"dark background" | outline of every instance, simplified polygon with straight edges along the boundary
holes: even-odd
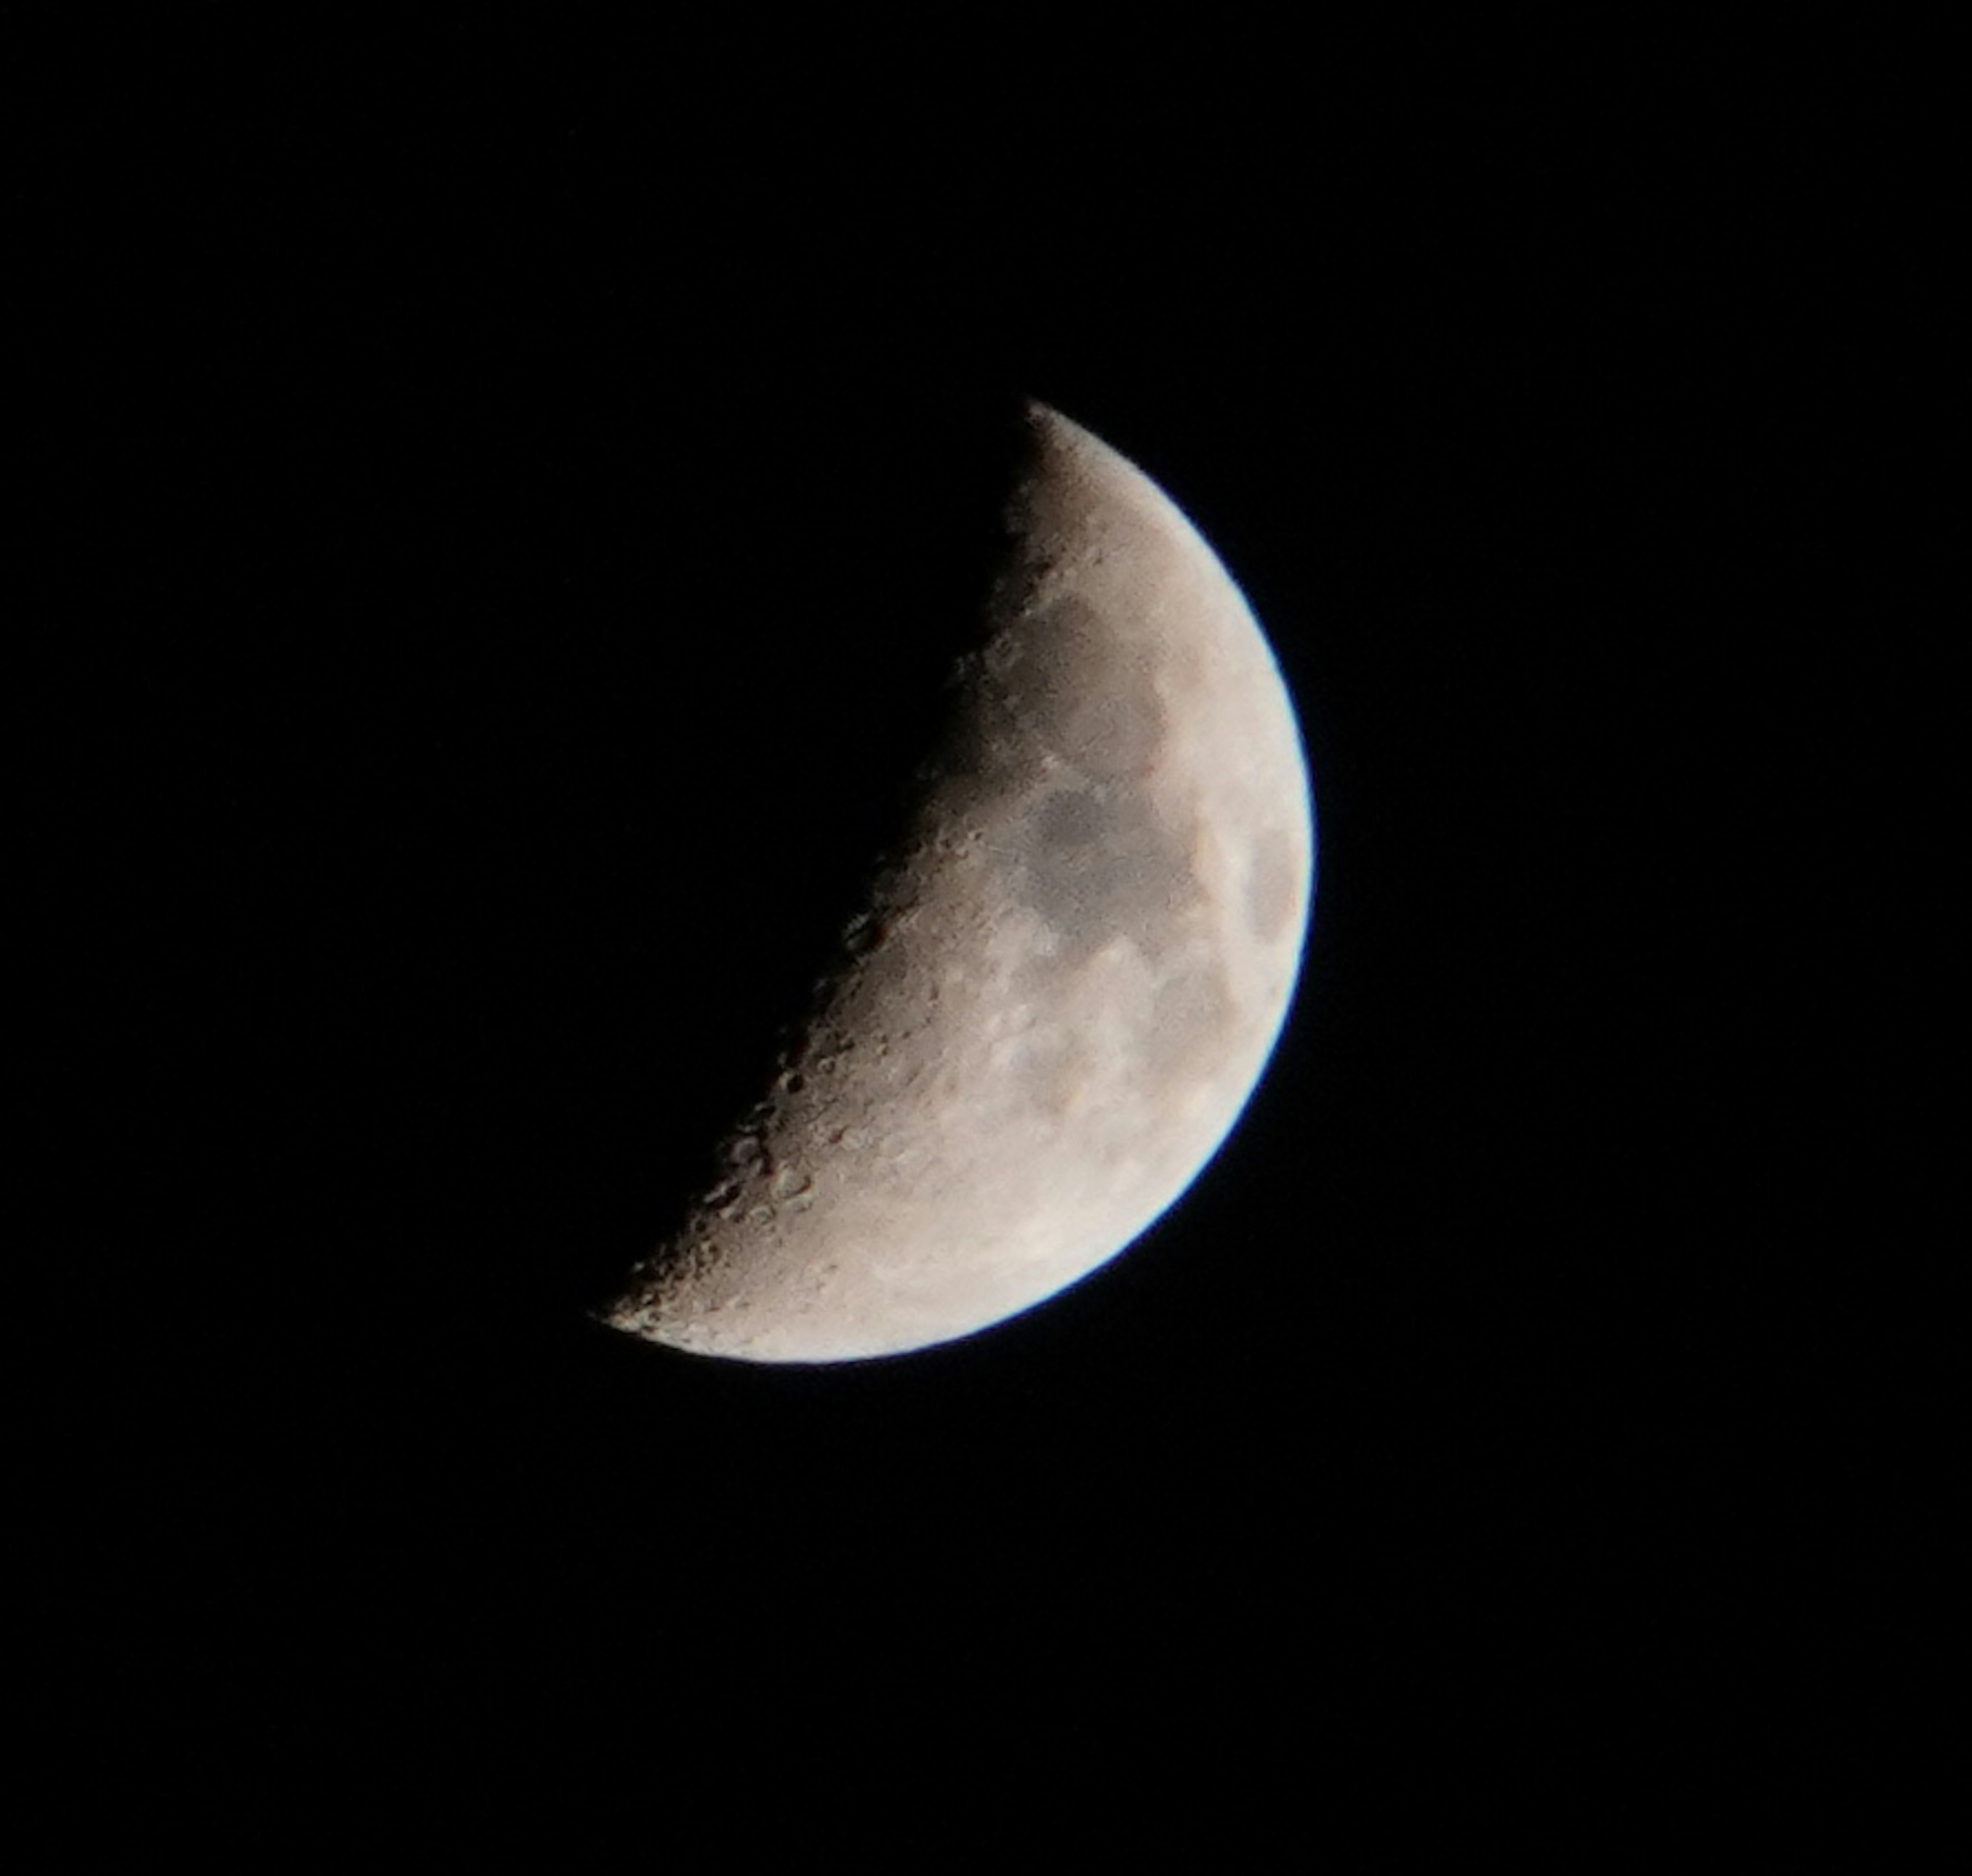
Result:
[[[653,1848],[787,1829],[814,1855],[933,1859],[983,1838],[1072,1862],[1190,1830],[1236,1862],[1283,1832],[1464,1828],[1475,1794],[1605,1831],[1667,1804],[1797,1817],[1804,1770],[1855,1763],[1896,1704],[1828,1690],[1903,1673],[1917,1643],[1881,1565],[1925,1515],[1892,1486],[1866,1413],[1902,1330],[1855,1280],[1883,1170],[1857,1144],[1894,1084],[1861,1069],[1904,993],[1865,950],[1900,876],[1899,817],[1861,801],[1856,774],[1908,674],[1884,647],[1933,514],[1876,438],[1924,393],[1884,339],[1931,265],[1853,158],[1899,82],[1893,61],[1600,34],[1518,47],[1441,32],[1275,44],[1206,21],[1071,51],[1010,18],[886,41],[558,34],[477,11],[414,44],[164,40],[83,75],[18,171],[44,329],[12,393],[26,445],[27,915],[35,1304],[21,1314],[34,1726],[77,1783],[65,1829],[178,1820],[260,1848],[422,1816],[459,1842],[631,1829]],[[1014,397],[1048,400],[1139,462],[1195,518],[1249,592],[1296,698],[1315,782],[1321,882],[1297,1005],[1249,1117],[1184,1204],[1118,1262],[1033,1314],[917,1356],[819,1372],[710,1365],[615,1337],[583,1313],[668,1221],[761,1074],[886,835],[994,547]],[[1909,739],[1894,778],[1932,788],[1935,749]]]

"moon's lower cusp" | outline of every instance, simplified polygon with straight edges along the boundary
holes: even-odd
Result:
[[[958,672],[954,729],[924,771],[916,821],[853,925],[767,1099],[745,1117],[682,1232],[636,1272],[607,1319],[622,1329],[698,1351],[766,1361],[827,1362],[899,1352],[964,1335],[1043,1299],[1117,1253],[1180,1193],[1236,1120],[1273,1043],[1293,985],[1313,875],[1308,791],[1291,713],[1265,642],[1222,567],[1168,500],[1120,456],[1051,412],[1035,413],[1035,469],[1015,501],[1015,559],[994,592],[992,629]]]

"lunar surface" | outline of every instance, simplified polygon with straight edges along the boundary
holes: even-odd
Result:
[[[1138,469],[1058,413],[1033,406],[1029,464],[1012,501],[1010,559],[992,592],[983,648],[961,662],[952,733],[926,769],[914,819],[766,1097],[723,1144],[720,1170],[674,1238],[638,1267],[603,1320],[623,1330],[700,1353],[761,1362],[832,1362],[890,1355],[963,1336],[1043,1300],[1121,1251],[1182,1194],[1237,1121],[1277,1038],[1297,977],[1312,891],[1314,842],[1308,779],[1293,713],[1272,654],[1236,586],[1185,517]]]

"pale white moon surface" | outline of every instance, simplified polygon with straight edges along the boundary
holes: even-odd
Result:
[[[723,1145],[721,1172],[674,1239],[639,1265],[604,1319],[616,1328],[699,1353],[761,1362],[831,1362],[891,1355],[964,1336],[1049,1298],[1125,1249],[1183,1194],[1238,1121],[1277,1039],[1295,984],[1311,905],[1314,855],[1309,783],[1293,712],[1274,657],[1236,586],[1184,514],[1140,470],[1056,412],[1033,406],[1030,462],[1011,504],[1012,559],[992,593],[984,645],[958,672],[952,736],[929,768],[916,817],[766,1098]]]

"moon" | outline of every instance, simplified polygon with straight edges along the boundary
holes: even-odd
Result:
[[[898,1354],[965,1336],[1043,1301],[1120,1253],[1181,1196],[1239,1120],[1277,1039],[1295,985],[1313,893],[1315,844],[1308,778],[1295,717],[1276,661],[1237,586],[1180,509],[1133,464],[1056,411],[1037,403],[1026,410],[1029,451],[1007,513],[1011,546],[988,599],[983,641],[955,672],[951,730],[925,769],[907,835],[882,872],[765,1098],[736,1127],[681,1232],[638,1266],[602,1320],[619,1330],[696,1353],[762,1362],[833,1363]]]

